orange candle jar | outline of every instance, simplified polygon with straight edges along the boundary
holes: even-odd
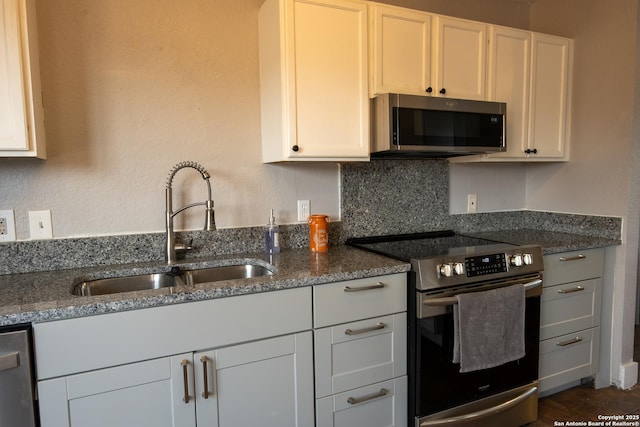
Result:
[[[314,252],[326,252],[328,249],[329,239],[328,228],[328,224],[330,221],[329,216],[321,214],[315,214],[308,217],[308,223],[310,227],[310,250]]]

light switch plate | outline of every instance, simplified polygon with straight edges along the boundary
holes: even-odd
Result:
[[[51,210],[44,210],[40,211],[28,211],[29,218],[30,236],[32,240],[50,239],[53,238],[52,227],[51,214]]]
[[[16,241],[15,219],[13,210],[0,210],[0,242],[5,242]]]

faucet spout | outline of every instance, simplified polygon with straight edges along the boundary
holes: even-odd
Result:
[[[216,230],[215,222],[214,207],[210,182],[210,175],[200,164],[190,161],[185,161],[179,163],[172,168],[166,183],[165,196],[166,194],[166,210],[165,214],[166,222],[166,260],[168,264],[174,264],[177,260],[176,250],[181,249],[186,249],[186,245],[176,245],[173,224],[173,219],[176,215],[185,210],[195,206],[205,206],[206,213],[204,230],[208,231],[212,231]],[[180,170],[185,168],[192,168],[200,172],[207,185],[208,198],[205,202],[200,202],[187,205],[179,209],[174,212],[172,205],[172,184],[175,174]]]

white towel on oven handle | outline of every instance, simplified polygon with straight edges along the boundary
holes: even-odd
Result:
[[[524,357],[525,353],[525,286],[509,286],[486,291],[461,294],[456,296],[458,303],[453,306],[454,330],[453,363],[460,363],[460,373],[467,372],[495,367]]]

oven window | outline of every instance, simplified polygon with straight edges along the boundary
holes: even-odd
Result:
[[[475,113],[427,110],[412,108],[394,107],[393,115],[395,118],[393,127],[395,145],[405,145],[445,147],[492,147],[499,148],[503,146],[503,122],[504,116],[497,114]]]
[[[538,379],[538,351],[540,308],[540,297],[530,297],[526,299],[525,324],[525,346],[526,356],[522,359],[489,369],[465,373],[459,373],[459,364],[452,363],[453,349],[453,316],[450,309],[448,314],[417,320],[416,337],[416,397],[415,401],[417,414],[422,416],[434,413],[520,386],[528,384]]]

